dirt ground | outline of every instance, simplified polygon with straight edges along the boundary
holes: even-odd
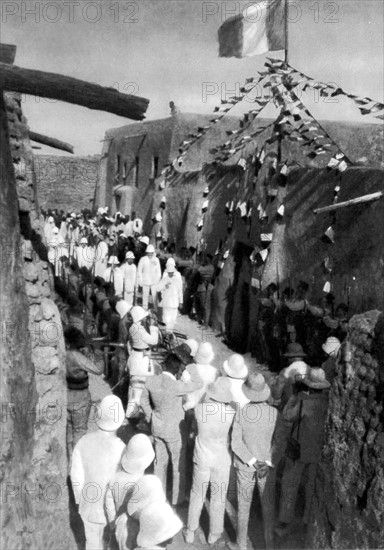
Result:
[[[179,315],[175,330],[199,342],[207,341],[212,344],[215,354],[214,365],[218,367],[233,353],[215,331],[203,329],[198,323],[185,316]],[[193,546],[185,543],[181,532],[177,534],[169,548],[173,550],[190,550],[194,548],[204,550],[212,547],[207,542],[209,520],[207,511],[204,507],[201,522],[201,526],[197,531]],[[257,550],[265,548],[262,526],[260,505],[256,493],[253,500],[249,532],[248,548]],[[229,498],[226,509],[224,541],[235,540],[235,528],[236,520],[235,483],[234,472],[232,472],[229,490]],[[93,403],[99,403],[103,397],[111,393],[111,388],[103,376],[90,375],[90,390]],[[305,547],[302,533],[297,532],[283,540],[276,539],[275,544],[276,549],[299,549]],[[82,530],[81,519],[72,513],[72,524],[80,550],[82,550],[84,542]],[[128,442],[131,436],[138,432],[137,428],[130,426],[124,426],[117,432],[124,442]],[[187,520],[188,508],[185,506],[177,509],[177,513],[185,525]],[[244,357],[250,371],[256,368],[256,361],[248,353]],[[91,411],[89,430],[95,429],[95,425],[92,419],[93,415]],[[113,545],[110,550],[116,550]],[[266,376],[271,374],[265,371]],[[191,470],[189,476],[193,475]]]

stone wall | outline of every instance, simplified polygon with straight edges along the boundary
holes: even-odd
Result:
[[[2,182],[1,208],[5,215],[1,217],[2,261],[2,355],[1,370],[2,432],[3,451],[1,459],[2,503],[2,546],[8,550],[53,548],[59,550],[75,547],[69,526],[68,495],[66,480],[68,467],[65,448],[66,432],[66,413],[65,352],[60,316],[53,299],[52,273],[46,261],[46,251],[42,240],[33,165],[33,156],[28,137],[28,128],[21,110],[20,97],[14,94],[6,94],[6,110],[2,111],[2,158],[6,160],[1,172]]]
[[[37,182],[37,189],[39,200],[41,207],[45,209],[52,208],[61,209],[72,212],[78,212],[83,209],[88,208],[92,209],[96,184],[98,177],[100,165],[100,158],[98,155],[82,157],[72,157],[44,155],[34,155],[34,170]]]
[[[375,310],[352,317],[349,326],[349,336],[343,348],[337,368],[337,376],[331,389],[327,431],[327,441],[317,478],[312,520],[308,530],[310,534],[306,547],[313,548],[384,548],[384,415],[383,411],[384,393],[384,315]]]

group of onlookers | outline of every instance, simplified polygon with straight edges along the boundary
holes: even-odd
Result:
[[[324,370],[319,367],[311,367],[304,362],[304,354],[299,344],[292,344],[287,352],[288,366],[283,369],[275,381],[258,367],[248,367],[241,355],[233,354],[221,364],[217,364],[211,343],[188,340],[170,353],[159,368],[153,367],[149,351],[156,341],[156,330],[153,326],[147,331],[144,326],[133,322],[127,342],[139,343],[147,339],[148,354],[135,357],[131,364],[133,385],[140,393],[129,400],[125,411],[119,398],[111,395],[102,402],[97,420],[99,432],[83,435],[73,450],[71,476],[85,528],[88,548],[103,548],[102,538],[108,523],[110,535],[114,533],[120,549],[133,548],[132,537],[138,533],[137,546],[150,548],[139,542],[145,510],[155,500],[159,507],[151,506],[153,521],[172,537],[183,526],[177,516],[182,515],[183,507],[189,508],[183,535],[186,542],[193,545],[200,524],[202,508],[206,503],[209,509],[209,525],[208,544],[224,546],[224,512],[230,484],[231,467],[236,474],[237,520],[236,543],[226,542],[232,550],[247,549],[248,529],[253,493],[256,487],[260,498],[265,545],[273,549],[277,536],[281,538],[290,531],[297,516],[297,495],[305,475],[303,525],[309,521],[317,467],[321,457],[330,383]],[[125,448],[115,431],[125,423],[137,426],[132,421],[142,410],[149,427],[147,434],[134,435]],[[325,341],[324,348],[335,359],[341,344],[332,338]],[[276,479],[281,470],[282,458],[284,463],[277,517],[275,513],[276,499]],[[192,458],[192,483],[189,491],[187,473]],[[100,498],[94,499],[92,483],[99,489]],[[154,458],[153,476],[145,476]],[[162,519],[156,519],[164,506],[168,511]],[[143,501],[138,498],[143,483],[145,487]],[[168,496],[174,512],[164,504]],[[133,317],[141,307],[135,306],[132,311]],[[166,476],[170,464],[172,477]],[[134,341],[138,329],[142,334]],[[103,414],[109,420],[103,425]],[[210,500],[205,498],[210,487]]]
[[[317,467],[321,458],[329,390],[336,372],[338,354],[346,332],[346,309],[341,306],[336,323],[331,310],[318,308],[311,306],[305,296],[305,282],[295,295],[277,296],[277,288],[270,286],[261,302],[259,344],[265,353],[263,364],[247,365],[242,355],[232,354],[221,364],[216,361],[212,344],[189,339],[171,349],[160,365],[152,359],[152,350],[160,343],[162,336],[156,313],[161,314],[165,332],[172,332],[185,297],[189,269],[198,272],[199,280],[194,290],[202,306],[201,323],[208,324],[214,270],[211,256],[200,257],[200,265],[194,265],[193,250],[184,250],[182,261],[170,251],[156,250],[139,232],[123,237],[126,220],[108,218],[107,212],[99,212],[94,221],[72,216],[64,222],[67,231],[79,230],[67,254],[51,256],[56,276],[56,291],[64,325],[67,348],[68,420],[68,453],[71,460],[71,478],[76,501],[84,524],[87,549],[104,548],[114,536],[120,549],[164,547],[182,527],[183,506],[188,508],[183,536],[187,543],[194,544],[204,504],[209,507],[209,545],[224,546],[224,516],[226,499],[232,495],[230,473],[235,471],[237,510],[236,543],[226,542],[232,550],[246,550],[253,493],[256,487],[260,498],[265,546],[270,549],[291,530],[298,514],[297,495],[304,484],[303,525],[309,521]],[[96,418],[97,430],[86,434],[90,401],[88,374],[103,375],[117,383],[114,393],[101,401]],[[327,329],[317,334],[316,354],[308,344],[302,324],[302,309],[316,317]],[[276,335],[273,328],[277,318],[288,329],[277,367],[269,351]],[[136,432],[126,446],[119,437],[130,426]],[[48,216],[45,234],[57,234]],[[97,250],[104,251],[100,265]],[[167,476],[170,465],[173,476]]]
[[[271,371],[279,372],[284,365],[284,352],[287,344],[295,342],[299,343],[305,350],[310,362],[318,364],[322,354],[321,345],[329,336],[337,337],[340,341],[345,338],[348,324],[349,305],[345,303],[335,304],[336,298],[332,292],[324,292],[320,303],[315,303],[307,297],[310,290],[309,283],[300,280],[295,290],[290,285],[281,292],[277,284],[271,283],[258,297],[259,306],[258,313],[257,337],[252,342],[252,352],[259,362],[268,364]]]

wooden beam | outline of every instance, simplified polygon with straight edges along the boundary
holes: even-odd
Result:
[[[46,145],[50,147],[62,150],[74,154],[74,149],[72,145],[54,138],[37,133],[29,130],[29,137],[32,141]]]
[[[0,62],[3,63],[9,64],[13,64],[15,58],[16,52],[16,47],[15,45],[5,44],[0,44]]]
[[[336,210],[353,205],[365,203],[380,199],[384,194],[384,192],[380,191],[374,193],[355,198],[350,200],[315,209],[312,211],[316,214],[324,213]]]
[[[92,109],[106,111],[117,115],[135,120],[142,120],[148,107],[149,100],[135,95],[123,94],[112,88],[106,88],[102,86],[59,74],[21,68],[4,63],[0,63],[0,87],[5,91],[10,91],[54,99],[79,105]]]

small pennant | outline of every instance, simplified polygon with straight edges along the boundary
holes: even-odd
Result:
[[[323,290],[324,293],[329,294],[331,291],[331,284],[328,280],[324,285]]]

